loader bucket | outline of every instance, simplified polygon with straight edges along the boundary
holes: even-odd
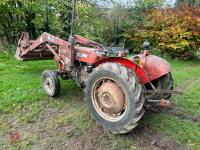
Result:
[[[16,53],[15,56],[17,60],[23,61],[34,60],[38,60],[53,59],[54,57],[54,56],[48,49],[41,45],[39,45],[36,49],[32,49],[30,48],[32,44],[34,44],[38,41],[34,40],[36,41],[32,40],[29,40],[29,34],[27,32],[23,32],[18,42],[17,47]]]

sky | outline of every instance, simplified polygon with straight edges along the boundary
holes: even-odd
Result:
[[[169,5],[173,6],[175,4],[175,0],[165,0],[166,4]]]
[[[129,7],[132,3],[133,5],[135,0],[113,0],[113,1],[126,6],[129,5]],[[105,0],[105,2],[100,1],[99,4],[100,5],[104,7],[106,6],[107,7],[112,7],[112,4],[108,2],[110,1],[108,0],[109,1]],[[175,6],[174,5],[176,0],[165,0],[165,5]]]

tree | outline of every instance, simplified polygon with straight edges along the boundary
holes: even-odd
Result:
[[[182,4],[189,4],[191,6],[196,6],[200,7],[200,1],[198,0],[176,0],[176,6],[180,6]]]
[[[17,41],[22,31],[26,31],[29,32],[31,38],[35,38],[45,31],[54,34],[59,34],[62,36],[68,37],[70,27],[71,13],[71,0],[64,0],[66,1],[60,0],[37,1],[33,0],[28,1],[18,0],[3,0],[5,1],[0,1],[0,39],[4,41],[6,41],[12,43]]]

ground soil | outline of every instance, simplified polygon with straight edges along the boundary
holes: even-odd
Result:
[[[147,125],[143,125],[143,123],[142,122],[139,126],[130,133],[127,135],[135,139],[137,139],[138,143],[137,143],[139,148],[140,147],[144,149],[164,150],[187,150],[187,147],[186,149],[185,145],[180,144],[173,140],[161,134],[163,133],[159,132],[152,131],[151,127],[150,127]],[[153,114],[158,112],[156,111],[161,111],[159,108],[155,111],[149,110],[147,110],[146,114],[143,119],[150,116],[151,115],[155,115]]]
[[[43,111],[39,117],[33,122],[28,124],[29,125],[19,127],[18,130],[21,133],[23,141],[29,142],[28,144],[26,143],[28,149],[32,150],[36,150],[40,149],[41,150],[54,149],[65,150],[63,149],[72,150],[109,150],[113,148],[109,143],[105,141],[104,136],[106,134],[104,130],[100,127],[96,127],[89,129],[83,133],[79,135],[75,135],[77,131],[75,131],[74,127],[70,125],[61,125],[56,126],[53,130],[48,128],[47,124],[48,124],[55,119],[67,114],[67,110],[63,109],[62,112],[56,112],[51,108],[46,107]],[[143,124],[143,120],[136,129],[129,133],[124,135],[119,135],[128,137],[131,141],[136,141],[136,146],[141,149],[166,150],[186,150],[187,148],[183,145],[176,142],[172,140],[158,132],[152,131],[151,128]],[[157,113],[151,110],[148,110],[144,118],[148,117]],[[10,116],[10,124],[12,127],[17,121]],[[168,112],[173,115],[177,115],[177,113],[174,109],[173,111],[166,109],[164,111]],[[183,115],[178,115],[183,117],[181,119],[188,119]],[[161,111],[158,108],[157,111]],[[5,147],[8,148],[10,147]]]

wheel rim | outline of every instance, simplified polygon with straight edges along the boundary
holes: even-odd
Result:
[[[44,81],[44,87],[47,93],[52,94],[53,94],[54,90],[53,82],[51,77],[47,77]]]
[[[107,121],[114,122],[118,121],[122,119],[126,113],[127,107],[127,102],[125,94],[122,89],[117,82],[110,78],[102,78],[98,80],[97,80],[93,86],[92,89],[91,93],[92,97],[92,102],[95,109],[98,114]]]

